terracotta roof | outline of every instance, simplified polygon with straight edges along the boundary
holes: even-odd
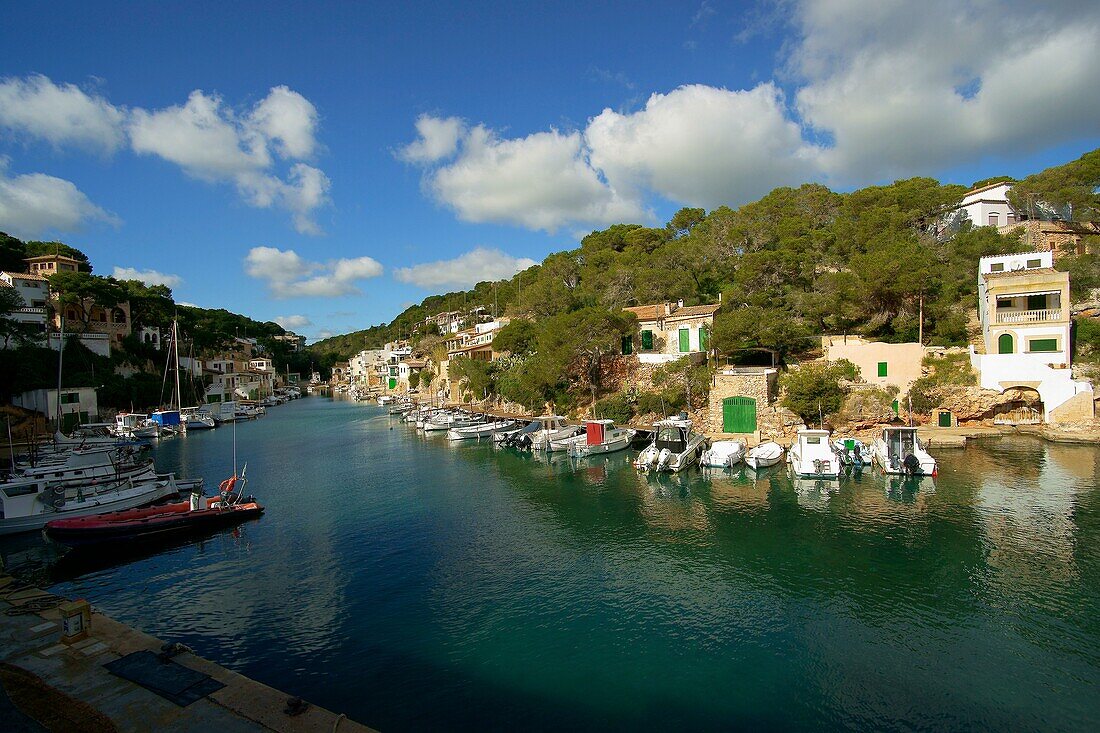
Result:
[[[7,274],[13,278],[19,278],[27,280],[42,281],[47,281],[46,277],[37,274],[25,273],[16,273],[4,271],[4,274]]]
[[[705,305],[687,306],[681,307],[673,311],[669,318],[696,317],[712,315],[720,309],[721,304],[703,304]]]
[[[622,310],[633,313],[641,320],[657,320],[663,318],[688,318],[712,315],[721,308],[721,304],[709,304],[677,307],[676,303],[659,303],[661,304],[627,307]],[[666,313],[666,305],[670,307],[671,313]]]
[[[983,276],[986,280],[1002,278],[1012,276],[1028,276],[1038,274],[1067,274],[1053,268],[1042,267],[1040,268],[1033,268],[986,273]]]
[[[963,198],[979,193],[1007,184],[1011,187],[1016,182],[1006,179],[1003,180],[997,181],[968,191],[964,194]]]
[[[403,362],[403,363],[410,367],[415,368],[421,368],[425,367],[427,363],[425,360],[415,359],[410,359]]]

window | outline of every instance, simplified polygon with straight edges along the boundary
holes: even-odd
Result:
[[[990,272],[1004,272],[1004,263],[993,263],[990,267]]]
[[[1055,338],[1047,339],[1033,339],[1029,340],[1029,352],[1037,353],[1054,352],[1058,352],[1058,340]]]
[[[877,367],[877,373],[878,377],[888,377],[888,362],[878,362]]]
[[[988,225],[994,227],[999,226],[999,217],[997,213],[990,213],[988,216]]]
[[[1047,300],[1047,295],[1027,295],[1027,310],[1042,310],[1046,308]]]
[[[811,445],[818,445],[821,441],[820,437],[815,436],[813,437],[807,437],[804,439],[806,444]]]
[[[1034,268],[1038,268],[1042,266],[1041,259],[1029,259],[1026,263],[1026,268],[1030,269]]]
[[[624,355],[629,355],[633,353],[633,338],[629,335],[624,335],[621,340],[621,353]]]
[[[61,396],[61,404],[78,404],[80,401],[79,397],[79,393],[72,392],[70,393],[63,393]]]
[[[1016,223],[1016,216],[1015,214],[1011,212],[1007,214],[1007,222],[1008,224],[1012,224]]]

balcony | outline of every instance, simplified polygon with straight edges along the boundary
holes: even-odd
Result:
[[[996,311],[995,318],[996,324],[1028,324],[1060,321],[1062,317],[1062,308],[1048,308],[1046,309],[1024,310],[1006,310],[1000,309]]]

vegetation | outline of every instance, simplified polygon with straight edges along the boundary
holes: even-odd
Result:
[[[1018,211],[1028,212],[1031,218],[1048,218],[1055,215],[1066,220],[1079,221],[1097,221],[1100,217],[1100,150],[1094,150],[1069,163],[1049,168],[1025,178],[1013,187],[1008,195],[1009,200]]]
[[[817,361],[805,363],[783,374],[780,380],[780,386],[783,393],[782,405],[796,414],[807,424],[820,422],[823,416],[835,415],[842,407],[848,389],[841,383],[848,381],[856,381],[859,377],[859,369],[848,360],[839,360],[831,362]]]
[[[964,352],[940,354],[927,354],[922,361],[924,375],[913,382],[908,393],[914,413],[927,414],[941,403],[941,388],[947,386],[972,386],[977,384],[977,376],[974,372],[970,362],[969,354]]]

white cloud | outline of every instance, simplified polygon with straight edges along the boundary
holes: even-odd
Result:
[[[245,202],[257,208],[277,207],[291,212],[296,230],[305,234],[320,234],[321,230],[313,218],[314,211],[327,203],[330,181],[322,170],[300,161],[311,156],[318,147],[316,139],[317,111],[308,100],[284,86],[274,88],[249,114],[239,115],[223,103],[220,97],[197,90],[191,93],[186,104],[153,111],[134,109],[129,127],[132,148],[139,154],[151,154],[176,164],[193,177],[210,182],[232,182]],[[290,164],[283,177],[277,173],[277,159],[287,160]]]
[[[357,282],[379,276],[383,273],[383,266],[371,257],[338,259],[323,263],[305,260],[292,250],[281,250],[271,247],[256,247],[251,249],[245,259],[245,271],[251,277],[265,281],[272,295],[278,298],[307,297],[333,297],[358,293]]]
[[[749,201],[781,185],[797,184],[812,174],[814,149],[803,144],[798,125],[786,118],[782,92],[768,82],[748,91],[733,91],[701,85],[684,86],[665,94],[653,94],[642,110],[626,115],[607,109],[590,121],[584,135],[591,152],[592,165],[603,172],[609,182],[622,190],[647,189],[672,200],[713,208],[717,205]]]
[[[121,223],[117,216],[95,205],[70,181],[39,173],[26,174],[9,177],[7,173],[7,160],[0,156],[0,228],[16,237],[33,238],[52,232],[76,232],[82,230],[87,222],[96,221],[117,226]]]
[[[553,231],[561,227],[645,219],[653,197],[695,206],[737,205],[760,197],[776,186],[819,180],[840,187],[863,185],[902,175],[932,174],[989,159],[1045,149],[1095,136],[1100,124],[1100,72],[1100,3],[1079,1],[1039,4],[1022,0],[930,0],[924,3],[796,0],[758,20],[769,29],[785,21],[795,34],[783,47],[788,63],[775,75],[790,87],[789,100],[777,81],[765,81],[746,91],[694,84],[652,95],[638,111],[602,110],[578,132],[544,131],[510,138],[448,118],[421,116],[417,121],[418,139],[404,150],[403,159],[426,165],[425,190],[464,220],[500,222]]]
[[[529,258],[515,258],[497,249],[477,248],[454,259],[424,263],[396,270],[394,275],[397,280],[416,285],[423,288],[432,288],[445,285],[460,287],[470,287],[479,282],[505,279],[538,263]]]
[[[653,217],[638,201],[621,195],[603,180],[588,163],[581,133],[564,133],[554,130],[532,134],[522,138],[504,139],[480,124],[465,133],[457,159],[427,173],[426,184],[439,201],[453,209],[461,219],[474,222],[502,222],[553,232],[567,225],[602,225],[625,220],[649,220]]]
[[[32,75],[23,79],[13,78],[0,79],[0,126],[45,140],[58,147],[69,144],[97,151],[113,152],[125,143],[124,125],[125,111],[112,105],[101,96],[89,94],[72,84],[58,85],[43,75]]]
[[[182,284],[183,280],[179,275],[167,274],[154,270],[139,270],[135,268],[115,266],[112,275],[117,280],[138,280],[150,286],[157,285],[164,285],[170,288],[175,288]]]
[[[288,315],[286,316],[278,316],[274,318],[275,323],[285,329],[294,331],[306,328],[313,325],[311,320],[307,316],[301,315]]]
[[[464,130],[464,123],[458,117],[439,118],[424,114],[419,116],[415,123],[418,135],[418,139],[398,150],[398,157],[409,162],[418,163],[432,163],[451,156],[455,153]]]

